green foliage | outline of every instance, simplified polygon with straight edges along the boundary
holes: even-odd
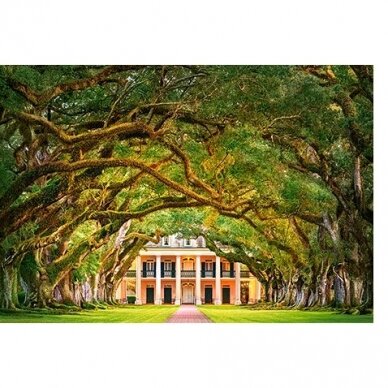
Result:
[[[6,251],[13,249],[17,247],[23,242],[31,238],[33,238],[39,227],[37,223],[33,221],[26,223],[20,228],[15,232],[6,236],[4,240],[1,242],[0,246]]]
[[[318,218],[325,213],[335,216],[339,204],[333,194],[333,183],[353,206],[353,172],[355,156],[361,152],[366,209],[372,210],[373,192],[373,166],[366,161],[372,157],[373,113],[370,102],[364,94],[354,71],[348,66],[324,66],[308,69],[298,66],[148,66],[135,70],[118,71],[102,82],[63,93],[34,110],[31,104],[15,86],[28,87],[37,95],[59,85],[86,79],[100,72],[103,66],[0,66],[0,197],[8,192],[16,177],[52,162],[73,163],[90,159],[133,158],[148,166],[153,165],[161,175],[181,185],[183,190],[177,190],[151,175],[133,167],[95,167],[65,173],[58,171],[28,182],[11,206],[13,211],[30,200],[40,199],[35,206],[41,210],[28,222],[23,222],[1,242],[3,250],[8,250],[42,233],[46,236],[85,210],[105,213],[98,222],[90,219],[61,236],[62,242],[69,242],[65,268],[72,267],[73,281],[82,281],[99,270],[104,249],[111,246],[118,229],[125,219],[122,215],[116,217],[115,211],[140,212],[170,201],[193,201],[186,189],[221,205],[217,209],[206,206],[190,209],[167,209],[150,214],[131,224],[134,230],[154,236],[158,229],[165,234],[179,233],[186,238],[204,233],[208,239],[233,246],[235,257],[261,258],[263,269],[278,268],[288,275],[296,265],[302,266],[306,279],[310,279],[313,266],[333,254],[333,246],[327,237],[318,242],[316,225],[301,221],[301,228],[310,241],[310,253],[290,225],[291,217],[308,213]],[[137,122],[153,126],[165,120],[162,136],[122,133],[110,137],[73,144],[62,144],[53,133],[38,124],[27,125],[13,113],[35,113],[57,125],[69,135],[92,134],[110,123]],[[211,194],[193,179],[187,180],[182,160],[167,147],[168,143],[178,146],[188,158],[193,172],[210,190]],[[111,236],[105,247],[90,253],[79,263],[79,258],[93,245],[95,238]],[[338,96],[350,96],[356,92],[357,96],[352,98],[352,115],[346,115],[340,105]],[[350,125],[355,125],[360,139],[367,145],[360,152],[349,135]],[[36,272],[32,259],[26,257],[20,266],[24,274]],[[244,203],[231,213],[219,210],[237,203]],[[298,255],[297,259],[281,249],[281,245],[291,247]],[[369,240],[372,235],[372,226],[362,228]],[[50,250],[50,260],[60,254],[57,247]],[[58,266],[49,273],[52,279],[62,268]],[[351,251],[351,244],[344,244],[346,255]],[[28,219],[29,214],[21,214],[21,220]],[[58,223],[45,219],[58,217]],[[47,159],[36,158],[44,152]],[[341,222],[341,227],[351,234]]]
[[[120,158],[125,158],[132,157],[134,154],[134,148],[124,142],[116,142],[114,146],[114,155],[115,155]]]
[[[286,176],[283,183],[283,187],[281,193],[285,209],[287,211],[290,213],[296,212],[299,209],[304,192],[300,184],[301,182],[294,177]]]
[[[299,212],[311,212],[315,213],[319,208],[322,211],[328,210],[335,205],[335,200],[332,194],[322,184],[319,180],[306,180],[305,178],[293,173],[291,174],[285,173],[281,192],[280,192],[282,200],[282,209],[289,214],[295,214]]]
[[[32,279],[36,274],[38,270],[38,267],[35,260],[34,256],[32,252],[28,252],[24,257],[20,265],[20,275],[21,275],[23,279],[32,281]]]
[[[94,232],[98,230],[98,225],[95,221],[91,220],[83,223],[77,227],[77,228],[72,234],[69,240],[69,248],[75,247],[82,242],[90,237]]]
[[[9,86],[8,81],[11,76],[11,71],[10,67],[4,66],[0,66],[0,107],[3,107],[12,111],[16,111],[24,108],[25,104],[24,99]]]
[[[81,265],[72,272],[72,280],[76,282],[81,282],[86,281],[88,277],[97,273],[99,269],[101,264],[100,260],[102,256],[102,251],[100,250],[91,253],[82,261]]]
[[[352,168],[353,158],[352,154],[348,148],[339,143],[333,145],[332,152],[332,164],[334,171],[338,174],[345,172]]]
[[[193,209],[183,209],[181,210],[167,210],[154,213],[151,214],[145,218],[141,225],[142,230],[148,234],[153,235],[157,229],[161,230],[164,235],[167,235],[176,233],[180,233],[185,237],[189,237],[196,235],[204,221],[204,218],[206,214],[204,211]]]
[[[3,195],[10,186],[15,178],[15,174],[13,171],[14,163],[12,154],[10,150],[2,147],[3,150],[0,154],[0,179],[1,183],[0,188],[0,196]]]

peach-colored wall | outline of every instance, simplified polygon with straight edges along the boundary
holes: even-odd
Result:
[[[171,278],[173,279],[162,279],[161,286],[161,296],[163,300],[164,298],[164,290],[165,286],[169,285],[171,287],[172,291],[172,303],[174,303],[176,295],[175,288],[176,290],[175,283],[175,278]]]
[[[146,289],[149,284],[155,288],[155,283],[156,283],[154,279],[144,279],[142,280],[141,289],[141,300],[142,304],[145,304],[146,302]],[[154,296],[156,294],[155,290],[154,292]]]
[[[229,286],[230,290],[230,303],[235,304],[235,278],[221,278],[221,293],[220,297],[222,298],[222,286]],[[201,278],[201,297],[204,302],[205,295],[205,285],[212,285],[212,295],[214,300],[216,296],[215,289],[215,278]],[[176,296],[175,283],[175,278],[161,278],[161,297],[164,298],[164,286],[168,284],[171,285],[172,291],[172,298],[174,302]],[[155,278],[143,278],[141,284],[141,300],[144,305],[146,302],[146,289],[147,285],[152,285],[155,287]],[[256,282],[254,278],[249,278],[249,302],[251,303],[256,302]],[[117,294],[116,293],[117,298],[122,300],[126,299],[127,291],[127,285],[122,283],[119,287]],[[214,256],[201,256],[201,261],[212,260],[214,263],[215,259]],[[155,260],[155,256],[150,255],[146,256],[142,256],[142,262],[149,260]],[[175,256],[163,256],[162,260],[175,260]],[[186,257],[192,257],[195,264],[195,257],[191,256],[182,256],[181,261]],[[130,269],[136,269],[135,262],[134,262]],[[189,279],[190,283],[195,283],[195,279]],[[240,279],[243,281],[248,281],[248,279]],[[182,279],[182,283],[187,280]]]
[[[120,300],[122,299],[121,286],[122,281],[117,288],[115,296],[116,300]]]
[[[118,300],[122,302],[126,302],[127,288],[127,282],[125,278],[119,283],[119,284],[117,288],[115,298],[116,296],[116,300]]]
[[[126,302],[127,285],[127,282],[124,278],[121,283],[121,300],[125,302]]]
[[[235,280],[233,279],[221,278],[221,299],[222,297],[222,288],[225,286],[229,286],[230,290],[230,300],[231,304],[235,304]],[[128,281],[133,279],[123,279],[120,283],[117,289],[116,295],[116,299],[125,302],[127,294]],[[169,279],[161,279],[161,295],[164,299],[164,288],[166,285],[170,285],[172,290],[172,298],[174,303],[176,296],[175,278]],[[205,286],[212,286],[213,299],[215,299],[215,279],[205,279],[201,278],[201,295],[203,302],[205,297]],[[142,282],[141,293],[141,297],[142,303],[146,303],[146,289],[147,285],[151,285],[155,288],[155,279],[149,278],[151,279],[143,279]],[[249,302],[253,303],[257,302],[255,298],[256,294],[256,284],[255,279],[249,279]],[[195,283],[192,279],[191,283]],[[181,293],[182,296],[182,290]]]
[[[230,303],[233,304],[235,303],[235,280],[234,278],[230,279],[222,278],[221,281],[221,303],[222,301],[222,288],[226,286],[229,286],[230,290]]]
[[[215,279],[211,279],[201,278],[201,295],[202,303],[206,302],[205,301],[205,288],[208,288],[205,286],[211,286],[212,288],[212,293],[213,303],[215,299]]]
[[[222,288],[225,286],[229,286],[230,290],[230,300],[231,304],[235,304],[235,280],[231,279],[221,278],[221,299],[222,297]],[[161,297],[164,298],[164,289],[165,285],[170,285],[172,290],[172,295],[173,303],[176,297],[175,278],[169,279],[161,279]],[[205,286],[212,286],[213,299],[215,299],[215,279],[205,279],[201,278],[201,297],[204,303],[205,293]],[[116,299],[124,301],[126,300],[127,290],[127,280],[124,279],[120,284],[117,290],[116,295]],[[143,279],[142,282],[141,293],[141,297],[142,303],[146,303],[146,289],[147,285],[151,285],[155,288],[155,279],[150,278],[148,279]],[[249,303],[255,303],[256,301],[255,297],[256,293],[256,284],[255,279],[250,279],[249,284]],[[196,281],[192,280],[188,282],[194,283]],[[181,282],[184,283],[185,279]]]
[[[256,285],[254,280],[250,280],[249,283],[249,298],[248,303],[254,303],[257,301],[255,300],[256,294]]]

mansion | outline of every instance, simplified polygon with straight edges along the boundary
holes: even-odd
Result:
[[[161,238],[159,244],[149,243],[140,252],[132,266],[119,285],[116,295],[116,299],[125,303],[131,296],[137,305],[146,304],[198,304],[234,304],[257,303],[261,298],[262,287],[255,277],[243,266],[239,262],[233,265],[207,248],[205,239],[201,236],[196,239],[183,239],[176,235]]]

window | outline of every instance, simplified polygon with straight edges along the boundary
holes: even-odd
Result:
[[[169,237],[167,236],[165,237],[163,237],[162,240],[162,246],[167,246],[171,245],[169,243]]]
[[[206,261],[205,264],[205,271],[212,271],[213,269],[213,263],[210,261]]]
[[[191,246],[191,240],[189,239],[185,239],[184,242],[185,246]]]
[[[194,270],[194,260],[191,258],[184,258],[182,262],[182,270],[187,270],[191,271]]]
[[[164,270],[167,271],[171,271],[172,269],[172,262],[170,262],[166,261],[165,263],[164,261]]]
[[[153,271],[155,267],[155,262],[153,261],[147,261],[146,264],[146,270],[149,271]]]

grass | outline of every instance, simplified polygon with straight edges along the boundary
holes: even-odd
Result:
[[[8,311],[0,311],[0,323],[121,323],[160,323],[164,322],[177,310],[178,306],[162,305],[164,306],[147,305],[141,306],[125,305],[127,306],[109,307],[105,309],[76,311],[39,310],[31,311],[20,310],[12,312]],[[214,322],[219,323],[336,323],[369,323],[373,322],[373,314],[359,315],[342,314],[337,311],[310,311],[288,310],[261,310],[251,306],[243,306],[225,305],[221,306],[207,305],[203,305],[198,308]]]
[[[178,306],[163,306],[145,305],[143,306],[131,306],[109,307],[103,310],[88,310],[73,312],[58,311],[54,310],[26,311],[21,310],[13,312],[5,311],[0,311],[0,323],[159,323],[164,322],[177,310]]]
[[[225,305],[221,306],[203,305],[198,309],[214,322],[219,323],[373,323],[373,314],[359,315],[343,314],[337,311],[323,311],[279,310],[260,310],[250,306],[243,306]]]

